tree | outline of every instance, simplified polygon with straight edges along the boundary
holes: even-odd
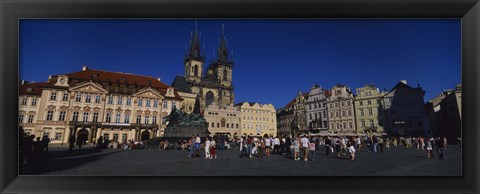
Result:
[[[195,101],[195,103],[193,113],[194,114],[200,114],[200,98],[198,94]]]

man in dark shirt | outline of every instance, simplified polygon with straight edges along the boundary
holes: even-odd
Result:
[[[330,151],[331,141],[330,137],[328,137],[325,139],[325,143],[326,155],[329,156]]]
[[[291,138],[288,136],[286,136],[285,141],[284,148],[285,146],[286,156],[287,158],[291,158],[292,154],[291,153],[291,147],[290,149],[291,143]]]
[[[435,142],[438,155],[439,153],[439,158],[442,159],[444,159],[445,147],[443,140],[443,138],[437,137],[436,141]]]

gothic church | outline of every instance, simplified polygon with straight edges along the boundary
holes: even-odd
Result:
[[[232,81],[233,62],[228,53],[227,44],[223,26],[222,27],[222,33],[217,50],[217,57],[209,62],[207,67],[205,60],[205,54],[201,51],[205,49],[200,47],[200,37],[197,27],[190,39],[190,46],[184,58],[184,76],[177,76],[171,85],[178,91],[196,94],[200,102],[200,110],[202,111],[211,104],[215,104],[221,107],[225,107],[234,104],[234,95]]]

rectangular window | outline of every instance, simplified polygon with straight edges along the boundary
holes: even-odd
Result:
[[[352,116],[352,111],[350,110],[348,110],[348,116]]]
[[[51,121],[53,120],[53,111],[49,111],[47,112],[47,116],[46,120]]]
[[[360,109],[360,115],[363,116],[364,116],[364,110],[362,109]]]
[[[37,98],[32,98],[31,106],[36,106],[37,102]]]
[[[369,115],[373,115],[373,110],[372,109],[368,109],[368,111]]]
[[[57,120],[61,121],[65,121],[66,113],[66,111],[60,111],[59,115],[59,119]]]
[[[100,99],[100,95],[96,95],[95,99],[95,103],[100,103],[101,97]]]
[[[171,109],[176,108],[176,102],[174,101],[171,102],[171,108],[173,108]]]
[[[129,114],[125,114],[124,119],[124,123],[129,123],[130,121],[130,115]]]
[[[369,105],[373,104],[372,103],[371,100],[368,100],[367,103]]]
[[[370,126],[373,127],[374,125],[374,121],[372,120],[370,120]]]
[[[345,111],[342,111],[342,116],[345,117]]]
[[[163,103],[163,108],[167,108],[168,104],[167,100],[166,102],[165,100]]]
[[[361,105],[363,105],[363,101],[359,101],[359,105],[363,106]]]
[[[83,122],[88,122],[88,118],[89,114],[88,112],[84,112],[83,117]]]
[[[62,133],[56,133],[55,136],[55,140],[62,140]]]
[[[85,102],[87,103],[91,103],[91,94],[87,94],[86,97]]]
[[[19,120],[18,121],[19,123],[23,123],[24,117],[23,113],[22,115],[21,113],[18,118]]]
[[[217,128],[221,127],[220,126],[220,123],[217,123]]]
[[[75,99],[76,102],[81,102],[81,93],[77,93]]]
[[[342,108],[345,104],[345,102],[341,102],[341,106]]]
[[[211,123],[211,127],[214,128],[215,127],[215,123]]]
[[[353,129],[353,125],[352,122],[349,122],[349,128],[352,129]]]
[[[74,112],[73,114],[72,121],[77,122],[75,121],[79,121],[78,120],[79,113],[78,112]]]
[[[68,101],[69,94],[66,92],[63,93],[62,101]]]
[[[103,137],[104,135],[104,139],[109,139],[109,134],[104,134]]]
[[[141,115],[137,115],[136,122],[138,124],[142,123],[141,122]]]
[[[117,96],[117,105],[123,105],[123,97],[119,96],[118,98]]]
[[[238,124],[236,124],[236,128],[238,128]]]
[[[156,116],[152,116],[152,124],[156,124],[157,120],[157,117]]]
[[[50,100],[52,101],[56,101],[56,97],[57,93],[56,92],[52,92],[50,96]]]
[[[338,107],[338,103],[335,103],[335,107]]]
[[[93,120],[91,121],[95,122],[98,122],[98,112],[94,112],[93,115]]]
[[[136,104],[140,107],[143,106],[143,100],[142,99],[138,99],[138,104]]]
[[[146,107],[150,107],[150,99],[147,99],[146,102]]]
[[[33,123],[34,115],[29,115],[28,119],[28,123]]]
[[[108,104],[113,104],[113,96],[110,95],[108,98]]]
[[[22,98],[21,105],[27,105],[27,97],[23,97],[25,98]]]
[[[229,123],[227,123],[226,128],[229,128],[230,124],[229,126]]]
[[[145,124],[148,124],[149,122],[149,116],[145,116],[144,119]]]
[[[127,140],[127,134],[123,134],[122,137],[122,139],[125,143]]]
[[[116,113],[115,123],[116,121],[116,123],[120,123],[120,119],[121,119],[120,113]]]
[[[106,118],[105,122],[110,123],[111,121],[111,113],[106,113]]]
[[[158,100],[154,100],[153,105],[154,108],[157,108],[158,106]]]
[[[365,126],[365,121],[361,121],[361,127],[365,127],[366,125]]]
[[[118,141],[118,134],[113,134],[113,139],[114,141]]]
[[[129,106],[131,105],[131,98],[127,98],[126,101],[126,105]]]

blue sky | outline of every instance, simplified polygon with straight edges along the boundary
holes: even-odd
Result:
[[[315,83],[325,88],[329,88],[338,83],[348,85],[354,90],[372,82],[382,90],[390,90],[400,79],[406,79],[409,85],[416,87],[418,83],[426,90],[425,101],[434,97],[444,89],[454,88],[455,84],[461,83],[461,22],[457,19],[292,19],[263,20],[259,19],[198,19],[198,28],[202,35],[201,43],[205,43],[205,54],[208,62],[212,59],[224,25],[229,49],[233,54],[234,65],[233,82],[235,89],[236,102],[246,101],[272,103],[276,108],[283,107],[300,91],[306,92]],[[83,64],[92,69],[131,73],[161,78],[164,83],[171,84],[176,75],[182,75],[184,71],[183,60],[186,46],[189,42],[190,33],[195,27],[195,19],[172,19],[66,20],[20,20],[20,79],[39,82],[47,80],[49,75],[62,74],[81,70]]]

